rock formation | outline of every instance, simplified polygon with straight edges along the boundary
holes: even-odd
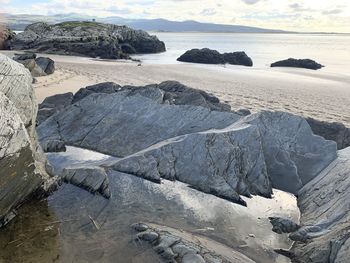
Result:
[[[35,122],[37,111],[37,105],[35,100],[34,91],[31,85],[32,78],[29,73],[23,66],[0,54],[0,159],[0,226],[6,223],[9,217],[10,212],[19,205],[34,192],[43,193],[48,190],[51,186],[52,181],[45,170],[45,158],[37,142],[35,128]]]
[[[49,75],[54,73],[55,69],[55,64],[53,60],[49,58],[45,57],[41,57],[37,58],[35,53],[27,53],[23,54],[20,54],[16,55],[13,59],[17,62],[18,62],[24,65],[30,72],[33,77],[37,77]]]
[[[261,195],[270,198],[273,187],[294,193],[311,180],[332,161],[336,158],[336,144],[314,135],[306,121],[302,118],[291,114],[278,112],[264,112],[243,117],[235,113],[215,110],[221,105],[218,99],[202,92],[187,88],[175,82],[166,82],[158,85],[151,85],[144,87],[121,87],[112,83],[106,83],[79,91],[74,97],[75,103],[58,112],[39,125],[38,130],[41,144],[45,146],[51,142],[66,144],[90,149],[122,158],[110,166],[115,170],[139,176],[158,183],[162,178],[184,182],[204,192],[210,193],[237,203],[244,204],[240,196]]]
[[[289,58],[289,59],[276,62],[271,64],[271,67],[290,67],[303,68],[315,70],[321,69],[324,66],[320,64],[313,60],[309,59],[299,59]]]
[[[0,50],[5,50],[9,48],[9,43],[11,40],[15,35],[5,24],[0,24]]]
[[[249,66],[254,66],[251,58],[247,56],[245,52],[240,52],[226,53],[222,54],[215,50],[208,49],[207,47],[202,49],[193,49],[186,52],[176,60],[183,62],[188,62],[206,64],[227,64]]]
[[[11,42],[11,49],[20,50],[30,50],[47,53],[53,53],[69,55],[81,55],[91,57],[98,57],[106,59],[120,59],[129,58],[129,54],[140,53],[156,53],[165,51],[165,47],[164,43],[158,40],[158,38],[140,30],[134,30],[128,27],[109,24],[105,24],[94,22],[65,22],[53,25],[49,25],[41,22],[28,25],[24,32],[17,35]]]
[[[282,251],[282,253],[289,255],[294,263],[339,263],[348,261],[350,252],[350,212],[349,195],[350,179],[349,175],[350,165],[350,147],[338,152],[339,157],[310,182],[303,187],[298,194],[298,204],[301,214],[301,219],[300,226],[281,232],[286,232],[291,233],[289,237],[296,242],[290,251]],[[272,224],[276,227],[276,221]],[[290,223],[292,226],[297,224]]]

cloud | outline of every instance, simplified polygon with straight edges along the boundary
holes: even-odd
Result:
[[[334,9],[332,10],[326,10],[322,12],[322,14],[327,15],[333,15],[342,13],[344,11],[341,9]]]
[[[251,5],[255,4],[261,0],[242,0],[243,2],[249,5]]]

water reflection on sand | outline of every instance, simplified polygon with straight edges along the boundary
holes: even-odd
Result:
[[[45,201],[28,203],[21,208],[19,216],[4,229],[0,230],[0,262],[140,262],[160,262],[159,258],[147,246],[140,248],[131,241],[132,233],[129,227],[132,223],[140,221],[150,222],[175,228],[206,236],[231,247],[258,262],[288,262],[288,260],[273,253],[273,248],[288,248],[291,244],[286,237],[272,233],[267,216],[287,216],[297,220],[299,216],[294,196],[275,190],[275,197],[271,200],[258,197],[247,200],[248,208],[234,204],[210,195],[204,194],[188,187],[184,184],[177,182],[163,181],[162,185],[155,184],[136,177],[116,172],[109,172],[110,187],[113,197],[109,200],[95,196],[74,186],[65,184],[56,192]],[[64,155],[76,166],[80,162],[85,166],[87,157],[93,159],[93,153],[82,152],[73,148],[76,157],[72,157],[71,150]],[[64,162],[61,154],[53,154],[50,159],[57,169],[69,166],[69,162]],[[111,160],[100,156],[99,163]]]

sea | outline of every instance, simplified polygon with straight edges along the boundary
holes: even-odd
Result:
[[[139,55],[135,57],[142,60],[145,63],[160,64],[172,64],[179,63],[176,59],[186,51],[193,48],[209,48],[224,52],[245,51],[253,60],[255,68],[267,68],[272,63],[279,60],[290,58],[310,58],[326,66],[324,70],[342,73],[350,75],[350,34],[259,34],[225,33],[178,33],[156,32],[149,32],[157,36],[160,40],[164,41],[167,49],[166,53],[155,54]]]

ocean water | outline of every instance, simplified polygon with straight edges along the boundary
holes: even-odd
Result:
[[[164,41],[167,48],[166,53],[134,56],[146,63],[169,64],[180,63],[175,60],[186,51],[193,48],[208,48],[215,49],[222,52],[245,51],[253,60],[255,68],[268,68],[273,62],[291,57],[296,58],[308,58],[313,59],[326,66],[325,70],[330,71],[350,74],[350,35],[311,34],[255,34],[209,33],[157,33],[150,33],[155,34],[160,40]]]

